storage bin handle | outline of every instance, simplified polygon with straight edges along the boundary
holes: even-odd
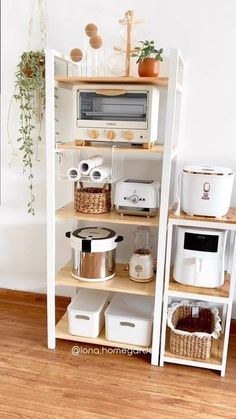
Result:
[[[91,318],[89,316],[83,315],[75,315],[75,318],[78,319],[88,320]]]
[[[134,328],[135,326],[135,324],[130,322],[121,321],[120,324],[122,326],[126,326]]]

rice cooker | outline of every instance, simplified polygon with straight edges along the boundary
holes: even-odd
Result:
[[[234,174],[232,169],[224,167],[206,166],[187,166],[183,168],[182,176],[181,195],[181,207],[184,212],[190,215],[194,215],[218,217],[225,216],[229,210],[231,198],[234,179]]]
[[[174,266],[173,276],[174,280],[182,284],[200,287],[214,288],[223,285],[224,281],[225,261],[225,250],[227,235],[227,231],[223,230],[208,229],[187,227],[183,227],[177,226],[177,247]]]
[[[113,230],[101,227],[84,227],[71,232],[66,232],[66,237],[70,238],[72,251],[72,276],[82,281],[91,282],[99,282],[108,280],[115,276],[116,272],[116,252],[117,244],[123,240],[123,236],[117,236]]]

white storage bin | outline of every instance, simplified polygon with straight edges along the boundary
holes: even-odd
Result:
[[[151,343],[153,318],[154,300],[153,297],[123,294],[116,294],[105,312],[105,321],[106,339],[112,341],[148,347]]]
[[[105,320],[104,317],[104,312],[110,300],[110,293],[102,291],[95,290],[79,289],[78,293],[73,299],[67,308],[69,321],[69,333],[73,335],[96,338],[99,334],[104,325]]]

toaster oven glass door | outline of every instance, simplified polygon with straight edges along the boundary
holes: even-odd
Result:
[[[137,91],[127,92],[119,89],[112,91],[108,89],[101,89],[98,91],[93,91],[77,90],[77,125],[80,126],[89,127],[93,126],[96,127],[113,126],[119,128],[132,128],[147,129],[148,96],[148,91]]]
[[[185,233],[184,244],[184,249],[189,250],[204,252],[208,252],[217,253],[218,249],[219,236],[215,235],[198,234],[190,233]]]

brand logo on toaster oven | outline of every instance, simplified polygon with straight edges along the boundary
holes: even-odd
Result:
[[[107,122],[106,125],[109,126],[116,126],[116,123],[114,122]]]

